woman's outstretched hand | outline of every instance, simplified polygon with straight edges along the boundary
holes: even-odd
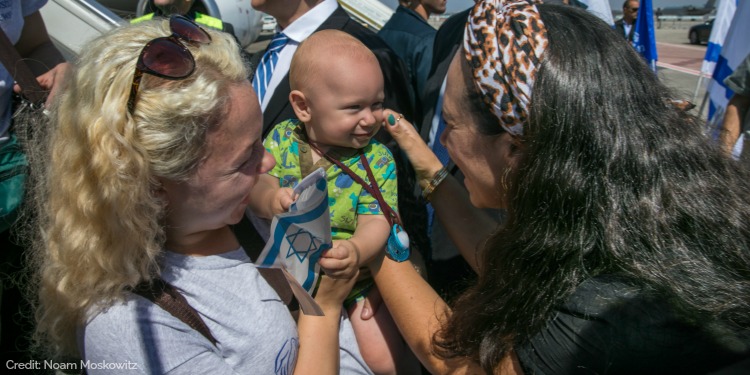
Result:
[[[355,283],[359,273],[357,270],[351,278],[341,278],[335,279],[325,275],[320,276],[320,281],[315,298],[315,300],[324,311],[324,312],[332,310],[338,312],[340,311],[346,297],[347,297]]]
[[[439,159],[435,155],[425,142],[421,138],[411,123],[405,119],[399,114],[387,108],[384,112],[385,123],[383,126],[398,144],[400,149],[404,151],[411,163],[415,171],[419,184],[423,189],[433,177],[443,166]]]

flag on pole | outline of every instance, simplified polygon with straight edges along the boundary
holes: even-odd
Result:
[[[641,0],[635,25],[635,30],[633,38],[633,46],[641,55],[654,72],[656,72],[656,63],[658,59],[656,47],[654,20],[652,5],[652,0]]]
[[[271,223],[270,236],[256,263],[260,267],[282,267],[288,271],[308,293],[312,293],[317,284],[320,268],[318,261],[323,251],[332,247],[332,240],[326,174],[322,167],[300,181],[294,190],[294,194],[299,196],[291,206],[288,212],[275,216]]]
[[[715,68],[718,59],[727,33],[731,24],[737,5],[737,0],[720,0],[709,38],[703,63],[701,69],[701,76],[711,76]]]
[[[734,93],[723,82],[737,67],[750,52],[750,5],[750,1],[739,1],[732,21],[728,30],[709,85],[708,90],[710,100],[709,109],[708,129],[716,139],[723,121],[724,113],[727,105]],[[738,158],[742,151],[743,135],[738,140],[733,151],[733,155]]]
[[[572,0],[569,4],[585,9],[589,12],[595,15],[604,21],[611,26],[614,27],[614,20],[612,16],[612,13],[609,2],[608,0]]]

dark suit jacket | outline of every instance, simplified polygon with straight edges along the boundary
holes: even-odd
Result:
[[[615,28],[618,34],[624,38],[625,38],[624,19],[620,19],[615,22]],[[632,43],[635,30],[635,23],[631,28],[629,33],[626,39],[630,42]]]
[[[355,21],[339,6],[334,12],[316,31],[331,29],[341,30],[355,37],[373,51],[379,62],[384,76],[385,90],[385,106],[403,114],[405,118],[413,118],[413,110],[410,99],[410,92],[408,71],[402,60],[374,33]],[[288,99],[290,91],[289,77],[288,73],[275,90],[263,114],[263,137],[269,133],[273,126],[287,119],[296,118]],[[381,131],[377,138],[385,143],[389,141],[386,131]],[[264,53],[257,53],[252,60],[254,68]]]
[[[422,100],[425,105],[419,128],[422,138],[427,142],[442,84],[450,64],[456,53],[463,53],[462,44],[465,26],[470,9],[455,14],[443,23],[436,35],[433,50],[433,60],[430,75],[425,86],[425,92]],[[466,281],[476,276],[462,257],[439,220],[434,219],[430,231],[430,252],[426,254],[428,279],[433,288],[444,298],[449,299],[460,294],[469,283]],[[463,185],[463,173],[449,160],[448,164],[451,174]],[[484,211],[500,223],[503,217],[502,211],[489,209]]]
[[[424,107],[420,115],[421,122],[414,121],[418,129],[423,139],[428,142],[429,133],[435,110],[436,103],[439,97],[440,89],[454,55],[458,51],[462,41],[466,22],[470,9],[467,9],[452,16],[444,22],[437,32],[433,48],[433,58],[429,76],[425,85],[425,90],[421,99],[424,104]]]

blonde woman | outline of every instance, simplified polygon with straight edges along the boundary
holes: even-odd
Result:
[[[35,198],[41,235],[34,245],[38,285],[37,336],[55,358],[77,357],[106,366],[88,368],[88,372],[109,371],[109,365],[126,363],[143,373],[302,373],[314,369],[315,373],[365,372],[353,337],[339,336],[341,304],[351,285],[348,280],[323,280],[317,300],[326,315],[320,318],[301,314],[297,327],[285,304],[259,274],[228,227],[240,220],[250,199],[249,193],[259,176],[273,167],[275,161],[264,150],[260,136],[261,113],[235,42],[228,34],[205,30],[182,16],[153,21],[118,29],[90,43],[52,111],[52,127],[48,134],[38,136],[34,155],[39,180]],[[138,284],[159,277],[176,288],[205,323],[216,343],[157,305],[130,291]]]

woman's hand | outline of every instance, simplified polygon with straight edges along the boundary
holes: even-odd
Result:
[[[66,61],[57,65],[45,73],[37,77],[37,81],[42,89],[49,90],[45,106],[49,106],[53,99],[60,90],[61,84],[67,71],[70,66]],[[16,83],[13,87],[14,92],[20,94],[22,91],[21,87]]]
[[[420,185],[423,189],[435,175],[443,166],[440,161],[428,146],[421,138],[412,124],[405,119],[399,114],[387,108],[384,112],[385,123],[384,127],[398,144],[400,149],[404,151],[414,168]]]
[[[357,269],[353,274],[351,278],[339,278],[335,279],[325,275],[320,275],[320,282],[315,296],[315,300],[324,311],[331,310],[340,311],[345,299],[350,292],[359,274]]]
[[[339,328],[341,317],[343,301],[349,293],[355,282],[358,273],[356,271],[351,279],[333,279],[324,275],[321,276],[315,300],[323,311],[323,316],[306,315],[301,313],[298,320],[299,348],[294,374],[337,374],[341,373],[340,369]]]

